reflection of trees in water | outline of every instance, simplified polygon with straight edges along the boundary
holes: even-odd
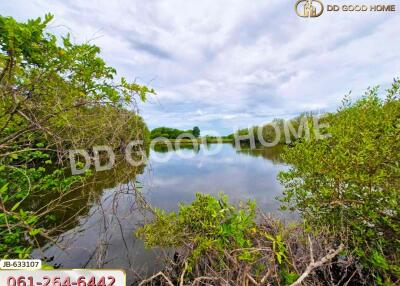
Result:
[[[249,144],[243,143],[241,145],[241,150],[236,148],[236,152],[242,154],[246,154],[253,157],[263,157],[263,158],[271,161],[275,164],[280,164],[284,163],[280,155],[282,152],[284,147],[283,145],[279,145],[272,147],[266,147],[261,145],[257,145],[256,148],[251,148]],[[169,150],[167,144],[157,144],[153,146],[153,150],[158,153],[166,153],[170,151],[175,151],[181,149],[192,150],[196,153],[199,153],[201,148],[209,149],[213,143],[209,144],[193,144],[190,143],[186,144],[182,144],[177,148],[173,143],[170,147],[173,149]],[[223,143],[228,144],[235,148],[234,143]]]
[[[148,216],[151,208],[146,202],[143,197],[135,182],[135,176],[143,171],[144,165],[131,177],[129,177],[127,182],[119,180],[113,182],[106,177],[105,184],[98,189],[102,189],[96,197],[94,203],[87,204],[88,213],[79,220],[79,224],[74,226],[72,230],[62,236],[63,242],[63,246],[74,251],[74,248],[81,247],[80,242],[93,241],[85,249],[88,254],[86,261],[75,261],[83,268],[89,267],[104,268],[106,264],[116,259],[123,259],[125,262],[124,268],[136,275],[137,272],[142,272],[141,266],[135,265],[132,257],[132,246],[133,230],[139,222],[138,218],[142,219]],[[113,251],[108,248],[117,242],[118,252]],[[119,264],[111,264],[122,268]],[[107,185],[111,184],[112,188],[108,188]],[[89,231],[82,235],[80,232]]]
[[[153,148],[154,151],[160,153],[166,153],[170,151],[176,151],[181,149],[184,150],[192,150],[196,153],[199,153],[201,148],[201,144],[186,143],[185,141],[185,143],[181,143],[177,146],[174,145],[176,144],[172,144],[169,146],[166,144],[161,143],[157,144],[154,145]]]
[[[145,200],[136,181],[136,177],[144,172],[146,165],[135,167],[126,162],[123,158],[117,157],[116,164],[112,170],[95,173],[85,181],[84,185],[77,187],[65,194],[58,194],[50,191],[42,194],[36,194],[29,203],[32,209],[42,213],[46,203],[49,209],[48,214],[54,216],[56,220],[45,222],[53,231],[52,237],[58,238],[53,243],[44,245],[46,241],[39,241],[40,246],[35,252],[34,257],[50,260],[54,264],[66,267],[66,263],[71,268],[97,268],[112,267],[124,268],[128,275],[128,280],[142,278],[141,276],[156,267],[158,259],[155,253],[152,257],[153,268],[147,268],[146,263],[140,263],[132,250],[135,240],[133,232],[138,223],[142,223],[152,213],[152,209]],[[147,257],[151,258],[153,254],[147,253]],[[70,261],[68,257],[74,257]]]
[[[100,205],[104,194],[105,190],[119,186],[116,191],[127,192],[137,195],[136,176],[143,173],[145,168],[145,164],[136,167],[131,165],[121,156],[117,156],[115,166],[110,170],[99,172],[95,172],[81,184],[73,186],[68,192],[60,193],[53,190],[45,191],[38,193],[32,195],[29,201],[25,201],[26,207],[38,214],[45,228],[50,230],[51,237],[55,237],[72,229],[82,223],[80,219],[89,215],[90,210],[93,205]],[[144,204],[144,200],[140,197],[138,200]],[[38,241],[41,245],[46,241]]]
[[[283,159],[281,158],[281,154],[283,150],[284,146],[280,145],[279,145],[272,147],[256,146],[256,148],[251,148],[250,146],[242,145],[241,146],[242,150],[236,149],[236,153],[245,154],[254,157],[263,157],[263,158],[271,161],[275,164],[280,164],[284,163]]]

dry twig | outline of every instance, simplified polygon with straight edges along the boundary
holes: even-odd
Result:
[[[305,271],[291,286],[299,286],[308,275],[315,269],[322,266],[326,263],[330,261],[340,253],[344,249],[344,245],[342,243],[337,250],[332,251],[332,249],[328,254],[318,261],[315,262],[312,254],[312,250],[311,251],[311,261],[309,265],[307,267]],[[311,249],[312,249],[312,244],[310,245]]]

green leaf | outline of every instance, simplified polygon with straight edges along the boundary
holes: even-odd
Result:
[[[18,202],[15,204],[14,205],[11,209],[11,211],[14,211],[20,206],[21,202],[20,200],[19,202]]]

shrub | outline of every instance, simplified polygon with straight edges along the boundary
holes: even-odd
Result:
[[[141,117],[123,107],[135,103],[137,99],[145,100],[147,93],[155,93],[152,89],[121,78],[120,82],[115,81],[116,70],[108,66],[99,55],[100,51],[98,46],[87,44],[73,44],[69,35],[59,38],[45,30],[53,16],[48,14],[43,19],[39,18],[21,23],[10,17],[0,16],[0,200],[0,257],[27,257],[34,246],[39,246],[37,235],[50,241],[53,234],[44,228],[50,209],[62,208],[55,200],[35,211],[30,208],[29,203],[31,198],[46,191],[58,192],[60,196],[71,190],[72,186],[84,178],[73,177],[69,174],[66,161],[69,149],[89,149],[95,145],[107,145],[116,148],[133,139],[146,140],[149,136],[147,128]]]
[[[399,97],[400,81],[396,80],[388,91],[385,99],[380,99],[377,88],[369,89],[362,98],[352,103],[347,97],[337,113],[329,115],[328,119],[330,126],[327,130],[331,137],[323,140],[297,141],[293,148],[287,146],[283,159],[291,166],[290,170],[280,174],[280,179],[285,187],[283,201],[286,207],[299,210],[307,222],[317,231],[327,227],[359,257],[361,262],[368,268],[377,280],[388,281],[400,276],[400,239],[400,217],[398,205],[400,196],[400,102]]]
[[[175,251],[173,257],[165,257],[165,263],[162,271],[141,282],[141,285],[162,285],[167,278],[174,285],[195,285],[209,282],[213,285],[292,285],[296,280],[305,278],[306,285],[325,285],[328,280],[333,285],[341,285],[340,281],[350,282],[359,281],[359,277],[352,274],[355,268],[352,256],[336,259],[336,255],[340,253],[342,247],[332,243],[332,239],[323,232],[315,236],[298,224],[285,225],[280,220],[260,212],[255,220],[253,201],[236,208],[228,203],[225,195],[218,199],[206,194],[197,194],[195,200],[189,205],[180,205],[178,212],[166,213],[157,209],[153,220],[138,230],[136,234],[143,239],[147,247],[161,247],[168,248],[172,247]],[[320,266],[311,266],[316,263]]]
[[[238,208],[228,203],[227,196],[222,196],[218,199],[208,194],[196,194],[196,199],[189,205],[180,205],[178,213],[166,213],[160,210],[156,210],[154,220],[150,223],[143,226],[137,232],[137,236],[143,239],[147,247],[179,247],[185,245],[191,244],[193,249],[191,258],[194,262],[203,252],[211,249],[222,252],[224,249],[247,248],[253,245],[248,235],[255,225],[255,203],[250,201],[246,204]]]

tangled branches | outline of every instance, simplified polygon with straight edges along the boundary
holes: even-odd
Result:
[[[192,256],[197,243],[187,243],[178,249],[173,258],[167,256],[164,270],[140,282],[139,286],[150,285],[188,285],[192,286],[205,285],[291,285],[295,286],[304,285],[347,285],[351,282],[355,285],[363,285],[362,272],[357,266],[351,255],[345,253],[345,248],[343,244],[332,243],[332,238],[324,237],[323,235],[313,236],[298,225],[292,226],[284,226],[278,219],[262,214],[260,221],[250,235],[253,247],[231,249],[227,248],[222,251],[212,248],[206,250],[193,262]]]

